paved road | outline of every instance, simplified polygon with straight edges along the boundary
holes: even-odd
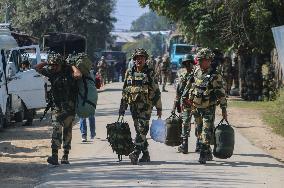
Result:
[[[193,133],[190,142],[190,153],[186,155],[182,154],[176,152],[176,147],[170,147],[160,143],[155,142],[149,138],[150,152],[152,162],[135,166],[131,165],[129,159],[125,156],[122,162],[117,162],[117,157],[112,151],[106,139],[106,124],[116,120],[121,95],[120,84],[112,84],[107,86],[104,92],[99,93],[99,102],[96,116],[97,136],[94,143],[81,143],[80,131],[78,123],[74,126],[72,147],[71,154],[71,165],[55,167],[50,166],[49,171],[43,176],[38,188],[49,187],[227,187],[255,187],[259,188],[266,187],[284,187],[284,165],[251,144],[241,135],[236,130],[236,142],[234,154],[230,159],[225,160],[217,159],[202,166],[197,162],[199,155],[193,152],[195,140]],[[172,87],[169,92],[162,95],[164,109],[163,114],[163,119],[169,115],[175,93]],[[131,124],[130,114],[126,112],[126,120]],[[132,127],[132,135],[134,138],[134,130]],[[221,120],[217,116],[216,121]]]

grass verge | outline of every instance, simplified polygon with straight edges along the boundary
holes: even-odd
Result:
[[[284,89],[281,89],[280,93],[280,97],[277,100],[273,101],[258,102],[238,101],[229,101],[229,105],[233,107],[242,108],[247,108],[255,110],[262,110],[262,117],[263,121],[272,127],[274,132],[284,137]]]

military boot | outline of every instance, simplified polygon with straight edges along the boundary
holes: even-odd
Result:
[[[52,156],[48,157],[47,162],[50,164],[55,165],[59,165],[58,160],[58,150],[56,149],[52,149]]]
[[[64,152],[64,156],[63,154],[61,161],[61,164],[70,164],[70,163],[68,159],[69,151],[65,150]]]
[[[213,159],[212,151],[210,147],[209,145],[209,147],[206,151],[206,161],[212,161]]]
[[[131,152],[133,153],[129,154],[129,159],[130,159],[132,164],[135,165],[137,165],[138,161],[139,154],[138,156],[136,152]]]
[[[186,136],[187,137],[183,137],[183,142],[178,148],[178,152],[180,152],[184,154],[187,154],[188,152],[188,137]]]
[[[198,160],[200,164],[206,164],[206,151],[202,150],[201,149],[200,154],[199,160]]]
[[[143,156],[139,159],[139,162],[150,162],[150,158],[149,151],[145,151],[147,152],[143,152]]]
[[[200,139],[197,138],[196,145],[195,152],[200,152],[201,148],[201,144]]]

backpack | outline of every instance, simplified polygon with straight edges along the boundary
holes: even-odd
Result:
[[[78,90],[77,101],[75,110],[77,115],[81,118],[86,118],[95,114],[96,107],[97,103],[98,95],[96,87],[95,82],[89,73],[89,76],[87,76],[83,75],[81,79],[77,81]]]
[[[134,144],[132,141],[131,132],[129,126],[130,125],[126,122],[124,122],[123,118],[119,117],[116,123],[107,124],[106,129],[107,127],[107,139],[110,144],[114,153],[115,151],[118,156],[119,161],[123,160],[122,159],[122,155],[128,156],[133,150],[134,152]]]
[[[86,54],[80,53],[79,53],[77,58],[75,62],[75,66],[80,70],[82,74],[86,76],[89,75],[90,71],[92,67],[92,63],[90,59],[88,58]]]

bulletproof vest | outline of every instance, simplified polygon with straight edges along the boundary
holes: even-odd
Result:
[[[149,88],[148,90],[149,84],[149,79],[146,73],[140,72],[142,73],[134,72],[133,72],[126,78],[127,82],[127,86],[126,90],[128,91],[128,102],[130,103],[143,101],[141,102],[147,102],[148,100],[148,96]]]

